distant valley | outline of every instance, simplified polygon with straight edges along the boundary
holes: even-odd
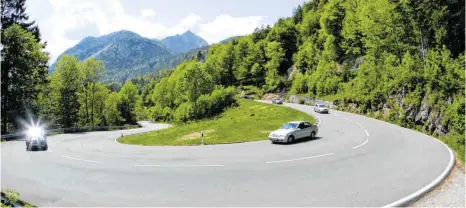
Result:
[[[161,40],[145,38],[134,32],[123,30],[98,37],[86,37],[73,47],[67,50],[58,57],[57,61],[65,54],[75,56],[80,60],[84,60],[93,57],[104,62],[106,69],[104,79],[105,83],[114,81],[119,82],[149,73],[157,72],[159,70],[173,67],[185,60],[195,56],[200,50],[205,56],[209,45],[204,39],[188,30],[185,33],[167,37]],[[49,72],[55,71],[55,62],[49,68]]]

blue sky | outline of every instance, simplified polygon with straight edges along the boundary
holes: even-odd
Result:
[[[149,38],[159,38],[182,33],[189,30],[197,34],[211,44],[232,36],[249,34],[257,27],[264,24],[273,25],[278,18],[291,16],[293,9],[304,2],[304,0],[162,0],[28,0],[27,11],[32,19],[36,20],[41,30],[43,38],[47,43],[47,50],[51,55],[51,63],[65,50],[73,46],[86,36],[99,36],[123,29],[132,31]]]

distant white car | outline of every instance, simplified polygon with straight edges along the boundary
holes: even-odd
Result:
[[[299,139],[306,138],[306,137],[315,138],[318,132],[318,128],[316,125],[312,125],[310,122],[304,121],[291,121],[293,122],[288,122],[281,126],[281,128],[270,133],[269,136],[269,140],[273,143],[279,142],[282,143],[291,143]]]
[[[314,107],[314,112],[323,113],[329,113],[329,109],[323,104],[316,104]]]

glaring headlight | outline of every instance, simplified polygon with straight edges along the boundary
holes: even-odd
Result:
[[[42,130],[42,129],[37,127],[33,127],[29,129],[27,133],[28,136],[31,137],[37,137],[41,136]]]

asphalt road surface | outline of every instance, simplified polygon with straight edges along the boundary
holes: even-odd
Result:
[[[236,144],[174,147],[122,145],[114,140],[122,134],[140,133],[169,127],[168,125],[144,123],[144,128],[129,130],[56,135],[48,137],[49,151],[38,151],[26,152],[25,141],[14,141],[2,143],[1,188],[19,191],[23,200],[38,206],[307,206],[385,206],[416,192],[438,178],[446,169],[450,161],[451,153],[443,144],[423,134],[380,121],[357,115],[333,110],[328,114],[315,114],[310,106],[284,104],[290,107],[318,116],[319,129],[318,138],[289,145],[271,144],[268,140]]]

